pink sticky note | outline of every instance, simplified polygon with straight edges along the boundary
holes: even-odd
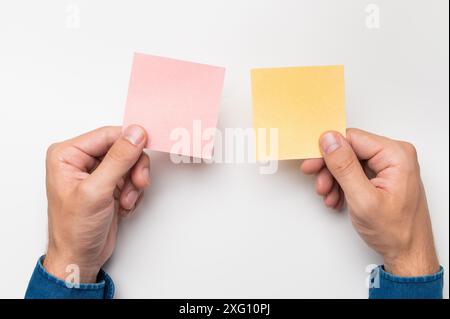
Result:
[[[135,123],[146,129],[149,137],[147,148],[154,150],[201,158],[212,158],[212,147],[214,136],[214,131],[217,125],[221,93],[223,87],[225,68],[136,53],[134,57],[124,119],[124,127]]]

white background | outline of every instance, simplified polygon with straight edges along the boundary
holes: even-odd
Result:
[[[441,264],[446,268],[445,294],[448,298],[449,244],[449,100],[448,1],[364,0],[217,1],[209,0],[152,1],[62,0],[44,1],[1,0],[0,7],[0,142],[1,149],[0,298],[22,298],[36,261],[46,248],[45,150],[49,144],[107,124],[121,125],[133,52],[137,51],[227,67],[220,117],[220,127],[251,127],[251,104],[249,70],[255,67],[345,64],[346,74],[347,115],[349,125],[411,142],[418,148]],[[153,186],[134,218],[123,221],[115,254],[106,267],[117,285],[116,297],[242,298],[367,297],[365,266],[382,261],[359,238],[353,230],[346,213],[339,214],[325,208],[315,193],[313,179],[299,173],[299,161],[282,162],[276,175],[259,175],[257,164],[173,165],[167,154],[151,153]],[[380,30],[366,28],[366,5],[372,2],[380,6]],[[77,6],[80,11],[80,28],[67,28],[67,19]]]

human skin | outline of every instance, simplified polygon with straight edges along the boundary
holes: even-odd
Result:
[[[316,191],[322,197],[326,206],[340,211],[346,201],[353,226],[364,241],[383,257],[386,271],[399,276],[413,277],[436,273],[439,269],[439,264],[435,249],[430,218],[425,192],[421,178],[416,149],[412,144],[387,138],[356,129],[348,129],[345,137],[337,132],[327,132],[321,136],[319,143],[324,159],[310,159],[302,162],[301,169],[304,173],[316,175]]]
[[[141,127],[133,125],[122,131],[122,127],[104,127],[69,140],[51,145],[48,149],[46,163],[46,181],[48,204],[48,228],[49,235],[47,252],[43,264],[47,272],[63,280],[69,275],[66,270],[69,265],[77,265],[80,271],[80,283],[94,283],[101,268],[112,254],[116,243],[119,219],[131,215],[143,193],[150,183],[150,161],[148,155],[142,151],[147,141],[146,133]]]
[[[119,219],[131,215],[144,191],[149,186],[150,159],[143,151],[147,138],[143,129],[136,125],[123,130],[119,127],[105,127],[64,142],[53,144],[48,150],[46,163],[49,228],[49,240],[47,253],[43,265],[49,273],[64,280],[68,275],[66,266],[76,264],[80,270],[80,281],[84,283],[94,283],[100,269],[113,253],[116,241]],[[346,138],[335,132],[328,132],[321,137],[320,144],[324,158],[303,161],[301,168],[304,173],[316,175],[317,192],[324,197],[325,205],[340,210],[346,200],[354,227],[367,244],[383,256],[386,270],[399,276],[417,276],[438,272],[439,266],[434,246],[430,219],[415,149],[411,144],[392,140],[355,129],[349,129]]]

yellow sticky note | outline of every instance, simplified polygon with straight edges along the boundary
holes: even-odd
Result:
[[[258,159],[279,159],[277,160],[316,158],[322,157],[319,148],[319,138],[325,131],[332,130],[337,131],[345,135],[346,124],[345,115],[345,100],[344,67],[339,65],[337,66],[295,67],[255,69],[251,71],[253,107],[253,124],[256,134],[256,150]],[[270,139],[270,128],[277,130],[278,139]],[[275,141],[279,141],[277,147],[273,148]],[[275,148],[277,154],[272,154]]]

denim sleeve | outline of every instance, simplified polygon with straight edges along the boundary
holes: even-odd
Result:
[[[51,275],[44,269],[42,263],[44,256],[42,256],[38,261],[28,285],[28,287],[25,295],[25,299],[112,299],[114,295],[114,283],[107,273],[102,270],[101,269],[97,278],[97,283],[89,283],[85,284],[81,283],[76,287],[70,287],[66,282]]]
[[[370,278],[369,299],[443,299],[443,277],[444,272],[442,267],[440,267],[440,271],[434,274],[416,277],[402,277],[396,276],[385,271],[383,266],[377,266],[372,272]]]

